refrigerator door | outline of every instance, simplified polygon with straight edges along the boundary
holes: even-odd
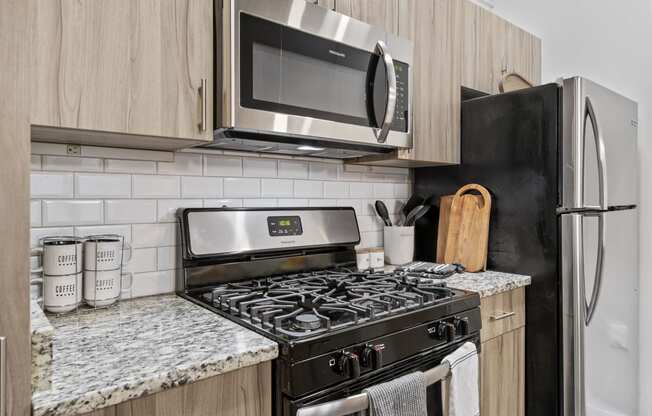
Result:
[[[564,412],[564,416],[623,415],[638,415],[638,219],[636,209],[609,212],[565,214],[561,216],[562,270],[562,289]]]
[[[637,103],[586,79],[577,77],[563,80],[563,106],[562,199],[561,207],[567,211],[586,210],[606,210],[610,207],[628,206],[636,204],[637,188],[630,184],[637,182],[637,156],[636,147],[637,125]]]

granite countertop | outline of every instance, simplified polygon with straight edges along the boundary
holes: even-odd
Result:
[[[32,397],[33,416],[76,415],[234,370],[274,359],[278,354],[278,347],[276,343],[173,294],[124,301],[104,310],[83,309],[70,315],[50,316],[50,323],[54,329],[52,362],[49,383],[44,387],[35,388]]]
[[[481,298],[490,296],[527,286],[531,284],[531,277],[526,275],[515,274],[488,270],[483,272],[469,273],[467,272],[453,275],[443,280],[451,288],[476,292],[479,294]],[[386,265],[384,271],[388,272],[393,270],[400,266]],[[430,266],[436,263],[424,263]],[[416,263],[422,263],[424,262],[413,262]]]
[[[526,286],[531,284],[531,276],[492,271],[484,271],[486,272],[456,274],[444,280],[450,288],[467,290],[479,293],[480,297],[487,297]]]
[[[52,356],[52,346],[54,335],[54,329],[41,308],[36,301],[32,299],[30,303],[31,322],[31,347],[32,367],[31,376],[33,389],[38,386],[43,387],[47,385],[51,368]]]

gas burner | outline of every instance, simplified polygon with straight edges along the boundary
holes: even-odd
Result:
[[[302,313],[294,317],[294,324],[298,329],[303,330],[315,330],[320,328],[321,324],[320,318],[314,314],[308,313]]]

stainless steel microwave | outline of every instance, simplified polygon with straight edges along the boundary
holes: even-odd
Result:
[[[216,69],[215,141],[205,146],[214,148],[339,158],[351,158],[411,147],[412,43],[376,27],[302,0],[224,0],[216,2]]]

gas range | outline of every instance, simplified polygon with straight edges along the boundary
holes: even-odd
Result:
[[[396,316],[451,300],[464,295],[463,292],[447,288],[443,281],[427,277],[427,273],[417,273],[400,270],[388,273],[364,271],[341,268],[284,275],[221,285],[203,294],[200,299],[241,323],[256,327],[267,336],[281,342],[320,336],[347,329],[392,316]]]
[[[180,295],[279,343],[279,357],[273,364],[275,415],[293,416],[299,408],[334,399],[363,389],[373,383],[393,378],[414,370],[438,364],[442,357],[466,341],[479,342],[480,318],[478,294],[446,287],[445,280],[432,271],[398,268],[392,271],[360,271],[355,268],[356,259],[354,247],[360,240],[353,208],[337,208],[203,209],[182,209],[179,214],[182,232],[183,272],[177,280]]]

